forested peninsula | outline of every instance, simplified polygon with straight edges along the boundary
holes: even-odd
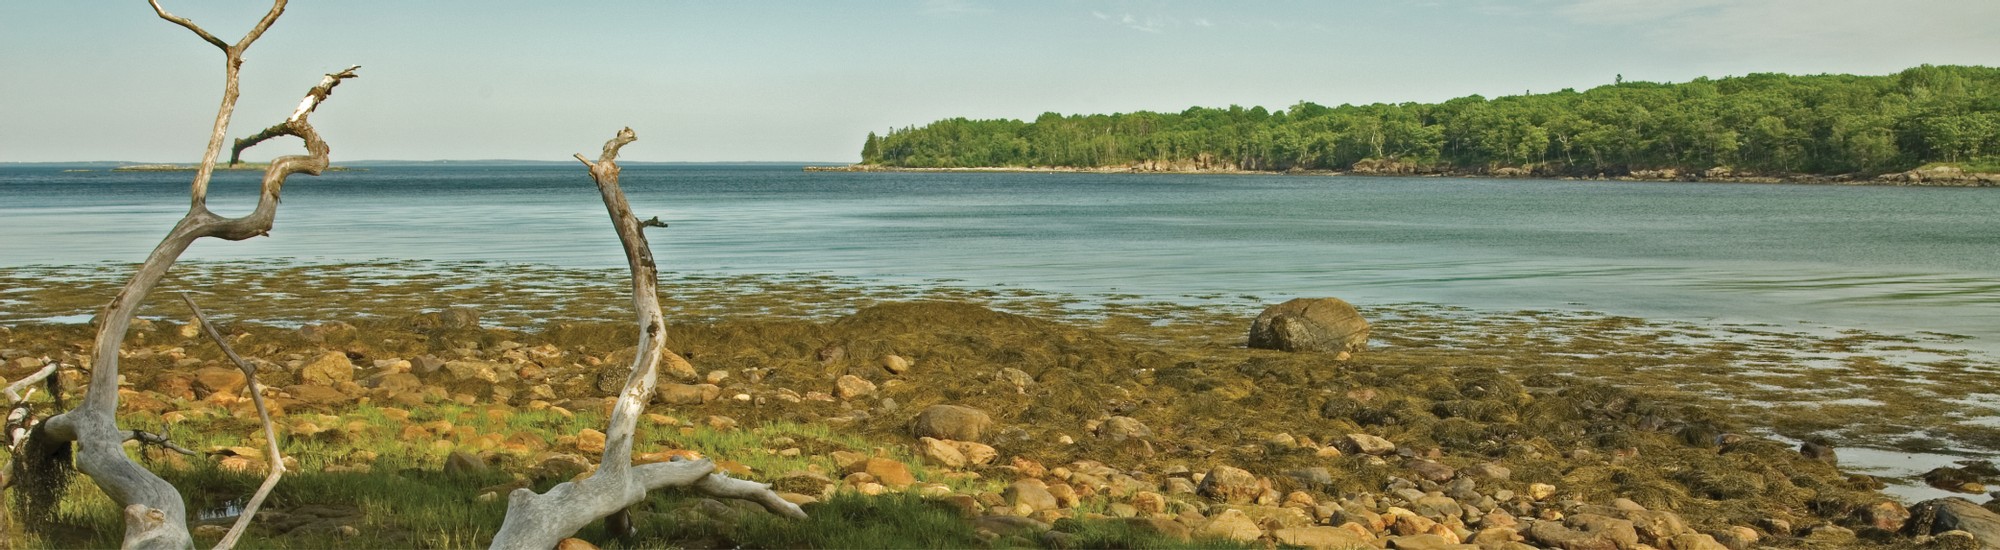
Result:
[[[1590,89],[1489,98],[1473,95],[1442,102],[1327,106],[1305,102],[1275,112],[1262,107],[1193,108],[1177,113],[1148,112],[1084,115],[1043,114],[1033,121],[949,119],[867,136],[860,164],[844,169],[994,169],[1163,172],[1331,172],[1397,175],[1452,175],[1859,182],[2000,186],[2000,68],[1926,65],[1885,76],[1760,74],[1676,83],[1623,81]]]

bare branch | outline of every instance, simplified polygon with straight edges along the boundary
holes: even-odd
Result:
[[[234,48],[239,54],[257,40],[282,14],[287,4],[287,0],[275,0],[273,6],[261,20],[235,44]]]
[[[159,17],[188,29],[196,34],[205,41],[227,52],[232,46],[224,42],[200,27],[189,19],[169,13],[159,4],[158,0],[148,0]]]
[[[507,516],[492,543],[492,548],[519,549],[546,549],[593,521],[618,512],[642,500],[648,491],[667,486],[686,486],[713,495],[757,501],[777,513],[796,518],[804,517],[803,511],[780,498],[765,485],[713,474],[714,464],[707,460],[630,465],[638,417],[653,394],[661,360],[666,355],[664,318],[657,291],[657,266],[642,230],[650,224],[636,219],[619,184],[619,169],[615,159],[621,147],[636,140],[636,134],[628,127],[608,141],[596,163],[578,154],[597,185],[629,263],[639,343],[629,376],[614,405],[606,434],[606,447],[596,471],[581,481],[560,484],[539,496],[526,488],[510,493]]]
[[[239,514],[237,520],[217,545],[215,550],[226,550],[233,548],[255,516],[257,510],[268,496],[285,471],[277,438],[271,417],[262,397],[262,388],[257,380],[255,366],[238,355],[227,342],[222,333],[204,314],[188,293],[182,291],[181,296],[206,334],[216,343],[227,357],[243,371],[246,377],[247,389],[259,414],[268,446],[267,454],[271,462],[268,475],[259,488],[247,502]]]
[[[27,398],[19,392],[35,384],[39,383],[56,372],[61,365],[44,357],[45,366],[41,369],[20,380],[14,382],[5,387],[4,392],[10,404],[17,404],[22,402]]]
[[[286,121],[272,126],[250,136],[236,140],[232,149],[232,155],[228,164],[232,166],[240,163],[240,154],[245,150],[275,137],[290,135],[300,135],[298,126],[318,105],[331,95],[333,89],[342,81],[349,78],[359,78],[355,71],[361,67],[356,64],[340,72],[325,75],[321,83],[308,91],[299,106]]]
[[[143,445],[160,447],[187,456],[194,456],[198,454],[175,443],[167,436],[135,429],[130,431],[124,440],[139,442]]]

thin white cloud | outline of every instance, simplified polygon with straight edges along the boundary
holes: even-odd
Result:
[[[1129,29],[1150,33],[1159,34],[1168,30],[1181,27],[1183,23],[1178,19],[1170,16],[1160,15],[1139,15],[1132,13],[1124,13],[1114,17],[1100,12],[1093,11],[1092,14],[1098,19],[1110,22]]]

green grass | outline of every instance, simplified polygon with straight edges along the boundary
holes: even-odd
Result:
[[[1970,173],[2000,173],[2000,157],[1984,157],[1961,162],[1946,163],[1942,162],[1925,164],[1918,170],[1947,166],[1959,168]]]

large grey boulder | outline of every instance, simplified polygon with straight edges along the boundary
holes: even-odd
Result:
[[[1952,531],[1963,531],[1969,534],[1986,549],[2000,549],[2000,515],[1963,498],[1949,497],[1921,502],[1909,508],[1911,518],[1904,528],[1905,534],[1913,536],[1937,535]]]
[[[1296,352],[1311,351],[1338,353],[1343,357],[1365,348],[1371,327],[1352,305],[1337,298],[1298,298],[1267,308],[1253,322],[1248,335],[1248,347]]]

